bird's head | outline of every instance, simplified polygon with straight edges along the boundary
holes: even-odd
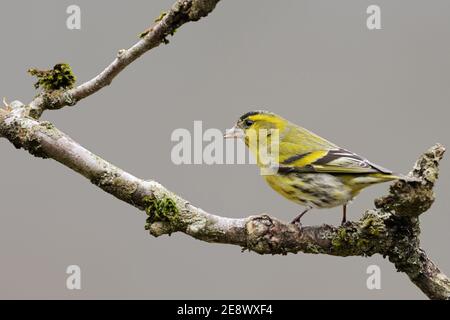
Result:
[[[252,111],[245,114],[240,117],[234,127],[230,129],[225,133],[224,138],[243,138],[248,146],[249,139],[252,137],[263,138],[261,137],[269,138],[273,134],[274,130],[278,130],[278,133],[281,134],[285,128],[288,122],[283,118],[273,113],[266,111],[256,110],[258,111]]]

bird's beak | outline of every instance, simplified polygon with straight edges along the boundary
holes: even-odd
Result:
[[[224,136],[225,139],[230,138],[243,138],[244,136],[244,131],[236,126],[235,126],[232,128],[227,130]]]

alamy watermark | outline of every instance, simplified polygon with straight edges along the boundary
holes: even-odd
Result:
[[[369,265],[366,270],[366,273],[370,275],[369,276],[366,281],[366,283],[367,289],[372,290],[380,290],[381,288],[381,270],[379,266],[377,265]]]
[[[244,130],[237,128],[233,128],[227,131],[225,135],[222,130],[214,128],[204,130],[202,121],[194,121],[192,131],[185,128],[179,128],[174,130],[171,135],[171,141],[175,143],[171,151],[171,160],[174,164],[179,165],[204,164],[208,165],[237,164],[257,164],[261,169],[261,175],[270,175],[275,173],[279,167],[278,163],[279,159],[279,129],[263,129],[256,130],[252,129]]]
[[[367,17],[366,24],[368,29],[371,30],[379,30],[382,28],[381,25],[381,8],[377,5],[371,5],[367,8],[366,13],[370,15]]]
[[[66,27],[70,30],[80,30],[81,28],[81,8],[77,5],[71,5],[67,7],[66,12],[69,15],[66,20]]]
[[[69,275],[66,280],[66,288],[69,290],[81,290],[81,268],[77,265],[69,265],[66,269],[66,274],[70,274]]]

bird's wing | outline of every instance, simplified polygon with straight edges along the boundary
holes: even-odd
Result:
[[[321,150],[295,155],[281,162],[280,163],[280,170],[287,172],[308,172],[331,173],[344,173],[353,174],[378,173],[391,174],[392,171],[372,163],[366,159],[354,153],[341,148],[335,148],[337,149]]]

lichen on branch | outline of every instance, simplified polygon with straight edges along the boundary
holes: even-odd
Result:
[[[73,72],[69,64],[65,63],[58,63],[52,69],[48,70],[42,70],[31,68],[28,71],[29,74],[36,77],[38,80],[34,85],[36,89],[42,88],[45,91],[49,92],[57,90],[61,90],[70,89],[74,87],[76,81],[76,77]]]
[[[153,236],[182,232],[199,240],[210,242],[232,244],[260,254],[312,253],[339,256],[368,256],[379,254],[389,259],[400,272],[404,272],[429,297],[435,299],[446,299],[450,297],[450,281],[428,257],[420,246],[420,231],[419,218],[425,207],[429,208],[434,199],[433,189],[438,173],[438,166],[446,148],[437,144],[420,157],[409,176],[417,178],[392,185],[388,194],[376,201],[377,208],[366,211],[361,219],[338,227],[327,225],[299,227],[266,215],[252,216],[241,219],[226,218],[208,213],[171,192],[155,181],[144,181],[111,164],[85,149],[48,122],[40,122],[11,111],[0,109],[0,135],[6,138],[18,148],[23,148],[38,157],[54,159],[81,174],[103,190],[147,213],[146,227]],[[400,207],[392,205],[396,201],[402,203]]]
[[[169,224],[174,226],[178,224],[179,218],[179,210],[174,200],[173,200],[167,196],[163,196],[162,198],[159,198],[154,195],[149,196],[145,196],[142,200],[146,208],[144,209],[148,216],[146,223],[145,229],[149,231],[151,223],[160,222],[168,222]]]
[[[68,65],[58,64],[51,70],[30,70],[31,74],[39,78],[35,86],[44,89],[30,104],[26,105],[16,101],[0,109],[0,136],[9,140],[15,147],[24,149],[36,157],[53,159],[85,177],[96,186],[119,199],[147,213],[146,226],[150,234],[156,237],[175,232],[181,232],[202,241],[236,245],[243,249],[263,254],[313,253],[340,256],[367,256],[378,254],[388,258],[400,272],[404,272],[430,299],[450,299],[450,281],[428,257],[420,245],[420,215],[430,208],[435,198],[433,188],[438,176],[438,166],[446,149],[441,145],[437,144],[420,157],[410,174],[411,180],[393,183],[387,195],[376,200],[374,209],[367,210],[359,221],[349,222],[339,227],[328,225],[299,227],[295,225],[283,222],[266,214],[237,219],[214,215],[194,206],[156,182],[140,179],[100,158],[77,143],[50,123],[37,121],[44,110],[55,109],[74,104],[78,101],[93,94],[109,84],[121,71],[147,51],[167,41],[167,35],[173,34],[178,27],[189,21],[196,21],[210,13],[220,0],[178,0],[166,14],[160,16],[153,27],[130,49],[121,49],[112,63],[94,78],[74,88],[75,77]]]

